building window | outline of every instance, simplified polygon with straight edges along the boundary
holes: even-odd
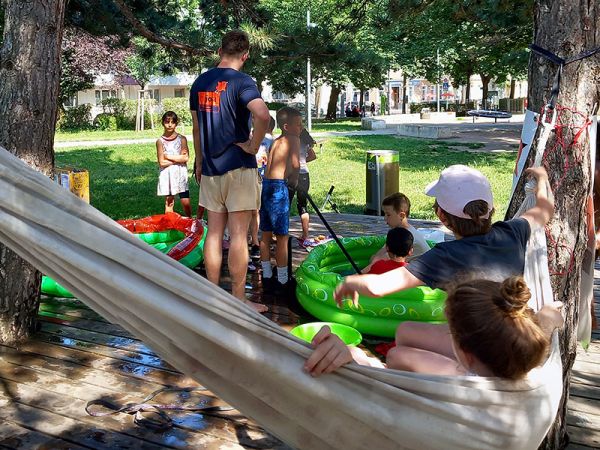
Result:
[[[275,91],[274,93],[273,91],[272,97],[274,101],[286,101],[290,98],[287,95],[281,92],[279,92]]]
[[[102,102],[102,100],[104,100],[108,98],[116,98],[117,96],[117,91],[115,90],[108,90],[105,89],[101,90],[95,90],[95,94],[96,106],[100,106]]]
[[[422,86],[422,101],[425,101],[427,96],[427,86]]]
[[[174,93],[174,97],[177,98],[184,98],[185,96],[185,89],[183,88],[175,88]]]
[[[364,95],[364,102],[366,103],[370,101],[370,95],[369,91],[366,91]]]
[[[78,106],[78,101],[77,94],[74,95],[69,97],[63,102],[63,106],[66,108],[69,108]]]

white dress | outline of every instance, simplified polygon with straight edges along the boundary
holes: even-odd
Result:
[[[157,195],[162,196],[173,195],[184,192],[188,190],[188,177],[187,164],[176,164],[160,169],[157,190]],[[168,140],[163,137],[160,138],[163,146],[165,155],[173,156],[181,154],[182,140],[181,135],[177,134],[176,139]]]

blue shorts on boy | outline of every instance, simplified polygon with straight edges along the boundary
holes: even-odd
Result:
[[[276,235],[287,235],[289,231],[289,198],[287,184],[286,180],[276,179],[264,179],[262,186],[260,216],[260,227],[261,231],[272,232]]]

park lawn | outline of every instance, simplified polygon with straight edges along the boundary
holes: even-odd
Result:
[[[317,151],[318,160],[310,163],[311,181],[310,193],[317,204],[321,205],[330,186],[335,185],[333,197],[341,212],[360,214],[364,212],[366,185],[365,154],[367,150],[392,149],[400,152],[400,171],[399,190],[410,197],[412,204],[411,217],[433,220],[432,199],[423,194],[424,187],[438,176],[443,167],[453,164],[467,164],[481,170],[491,181],[497,212],[496,219],[502,218],[508,202],[516,153],[476,153],[454,150],[458,148],[441,142],[395,137],[387,135],[371,136],[337,137],[326,140],[321,151]],[[162,198],[156,197],[157,169],[154,144],[143,144],[60,149],[56,152],[56,165],[68,165],[89,170],[91,204],[115,220],[162,213],[164,209]],[[198,190],[195,181],[190,178],[192,204],[197,204]],[[292,214],[296,214],[296,207],[292,205]],[[182,211],[178,203],[175,210]]]

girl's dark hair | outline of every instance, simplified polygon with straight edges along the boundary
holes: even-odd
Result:
[[[451,333],[457,346],[474,356],[497,376],[510,379],[521,379],[532,369],[540,365],[547,356],[549,347],[549,337],[543,332],[533,311],[528,305],[531,294],[523,278],[514,275],[502,282],[497,282],[480,279],[462,282],[449,290],[445,311]]]
[[[172,121],[176,124],[178,124],[179,120],[177,115],[175,112],[171,111],[166,111],[163,115],[161,121],[162,125],[163,124],[168,120],[166,119],[172,119]]]
[[[492,224],[492,217],[495,211],[493,208],[489,212],[489,207],[487,202],[483,200],[477,200],[467,203],[462,211],[472,219],[458,217],[449,213],[439,206],[436,200],[434,204],[434,208],[439,208],[445,215],[448,223],[447,227],[452,231],[463,237],[485,234],[490,231]],[[488,214],[488,210],[490,215],[486,218],[482,217]]]

